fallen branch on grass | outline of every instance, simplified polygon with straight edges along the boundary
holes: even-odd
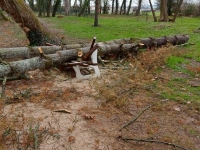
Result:
[[[184,150],[189,150],[185,148],[176,144],[172,143],[165,142],[156,140],[147,140],[143,139],[129,138],[123,138],[121,139],[127,141],[131,140],[139,142],[146,142],[155,143],[159,143],[167,145],[170,145],[174,147],[183,149]]]
[[[125,128],[134,122],[147,110],[152,106],[154,106],[152,105],[154,104],[150,105],[140,112],[137,116],[127,123],[120,128],[120,132],[123,128]]]

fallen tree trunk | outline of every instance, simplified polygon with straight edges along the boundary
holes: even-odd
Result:
[[[50,46],[42,46],[28,47],[24,47],[8,48],[0,48],[0,58],[5,59],[20,58],[27,59],[34,56],[38,56],[39,54],[38,48],[40,47],[42,48],[44,53],[47,54],[52,54],[57,52],[57,51],[73,49],[80,48],[87,46],[90,46],[90,44],[73,44],[71,45],[55,46],[57,45]]]
[[[67,50],[57,50],[60,48],[56,47],[55,48],[56,53],[54,54],[45,55],[28,59],[17,61],[10,62],[9,64],[0,64],[0,77],[21,75],[25,73],[27,71],[38,69],[42,69],[46,68],[47,69],[53,65],[61,64],[68,61],[75,60],[77,57],[77,51],[82,51],[83,53],[87,53],[90,49],[90,47],[86,47]],[[142,39],[134,43],[128,44],[118,44],[114,42],[116,41],[108,42],[111,44],[102,43],[102,42],[97,44],[99,53],[101,54],[120,53],[133,52],[137,52],[140,47],[140,46],[142,42],[143,47],[156,46],[160,46],[170,42],[174,45],[175,43],[178,44],[183,44],[189,40],[189,36],[179,35],[177,36],[171,37],[151,38]],[[19,53],[25,57],[23,58],[27,58],[28,54],[26,53],[28,48],[23,48]],[[37,50],[38,53],[38,47],[37,48],[36,46],[35,51]],[[48,46],[45,53],[47,53],[48,49]],[[15,53],[13,49],[12,51],[14,53]],[[45,51],[45,48],[42,50]],[[13,56],[11,55],[10,55],[11,58]],[[16,57],[16,54],[12,54],[15,55]],[[17,48],[16,51],[18,51]],[[50,47],[53,48],[55,47]],[[8,54],[6,55],[9,56]]]
[[[139,46],[141,45],[139,44],[143,44],[143,48],[159,47],[160,46],[168,44],[166,43],[170,43],[173,45],[177,45],[186,43],[189,39],[189,35],[177,35],[175,36],[163,37],[157,38],[153,38],[135,39],[137,40],[130,38],[118,39],[105,42],[100,42],[98,43],[99,49],[100,52],[106,54],[112,53],[121,49],[125,50],[125,52],[127,48],[124,47],[130,46],[128,47],[131,48]],[[4,59],[11,58],[21,58],[26,59],[34,56],[38,56],[39,55],[38,46],[34,46],[36,47],[28,47],[8,48],[0,48],[0,58]],[[63,50],[76,49],[90,46],[89,42],[88,44],[77,44],[58,46],[55,45],[51,46],[44,46],[40,47],[43,49],[44,54],[52,54],[57,52],[58,51]],[[134,50],[132,51],[137,51],[137,48]]]

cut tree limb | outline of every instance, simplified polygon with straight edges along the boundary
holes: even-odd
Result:
[[[87,54],[90,49],[90,47],[83,47],[74,49],[66,50],[59,50],[63,48],[60,46],[50,46],[46,47],[42,47],[44,54],[48,54],[47,57],[43,59],[39,57],[30,58],[31,53],[37,54],[37,52],[39,56],[38,47],[32,48],[30,49],[26,47],[21,48],[7,49],[0,49],[0,56],[3,58],[7,57],[8,58],[18,57],[25,58],[29,58],[29,59],[22,60],[10,62],[9,64],[0,64],[0,78],[4,77],[5,76],[22,75],[23,74],[27,71],[38,69],[43,69],[47,67],[45,66],[51,66],[54,64],[60,64],[64,62],[68,62],[77,58],[77,51],[81,51],[85,54],[86,52]],[[141,47],[141,43],[144,47],[156,46],[160,46],[166,44],[166,40],[168,42],[173,42],[177,44],[183,44],[183,43],[188,41],[189,40],[189,36],[182,35],[178,35],[173,38],[172,37],[150,38],[142,39],[138,41],[133,41],[130,37],[129,42],[133,42],[132,43],[128,43],[128,39],[123,41],[127,44],[117,44],[122,42],[123,40],[114,40],[109,42],[107,42],[111,44],[107,44],[102,42],[97,44],[98,50],[99,53],[105,55],[103,54],[117,53],[122,54],[120,53],[125,53],[129,52],[134,53],[138,51]],[[55,53],[53,54],[49,54],[50,53]],[[11,54],[12,51],[12,56]]]

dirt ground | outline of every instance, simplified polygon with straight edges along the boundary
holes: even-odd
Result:
[[[12,150],[19,149],[64,150],[180,150],[200,150],[200,110],[198,105],[190,101],[183,103],[177,102],[162,98],[153,93],[140,89],[130,95],[123,101],[122,97],[116,104],[112,101],[122,93],[112,93],[112,89],[106,83],[111,81],[110,78],[117,82],[121,82],[119,78],[121,73],[115,70],[104,69],[100,67],[101,73],[101,77],[87,80],[79,80],[73,77],[73,73],[67,72],[61,72],[54,68],[49,71],[42,71],[40,70],[30,71],[29,74],[32,78],[28,80],[27,79],[7,81],[6,86],[5,97],[0,103],[0,135],[0,149]],[[2,21],[0,28],[1,33],[0,38],[0,47],[26,46],[28,41],[18,27]],[[159,74],[169,78],[175,75],[172,71],[167,69]],[[126,85],[117,88],[121,91],[125,92]],[[135,118],[135,121],[123,128],[122,127]],[[134,80],[128,80],[127,84],[135,84]],[[199,76],[197,76],[194,82],[200,82]],[[158,74],[152,74],[152,79],[156,78]],[[19,34],[16,34],[16,29]]]

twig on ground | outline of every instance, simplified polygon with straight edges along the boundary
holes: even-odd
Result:
[[[183,149],[184,150],[189,150],[181,146],[177,145],[173,143],[170,143],[156,140],[150,140],[144,139],[130,138],[123,138],[121,139],[127,141],[131,140],[139,142],[146,142],[155,143],[159,143],[167,145],[170,145],[174,147]]]
[[[34,146],[35,150],[38,150],[39,148],[39,142],[38,139],[39,141],[38,137],[38,133],[37,133],[39,126],[39,124],[37,124],[34,130]]]
[[[141,115],[153,105],[152,103],[151,105],[150,105],[143,110],[133,119],[124,125],[120,128],[120,132],[123,128],[125,128],[131,124],[132,123],[136,121],[139,117]]]

